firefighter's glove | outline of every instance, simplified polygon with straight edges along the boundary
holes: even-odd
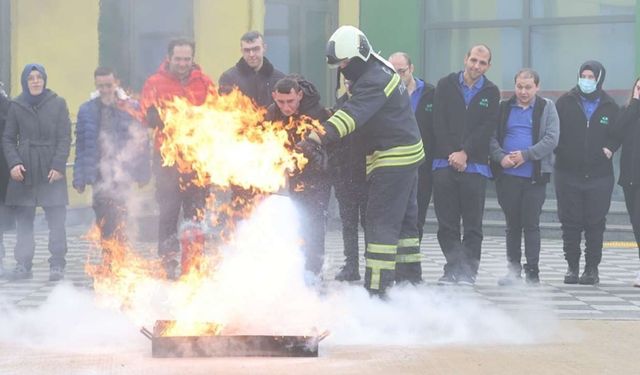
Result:
[[[326,152],[320,143],[316,142],[309,137],[301,141],[296,144],[296,148],[309,160],[309,167],[319,170],[326,170],[328,165],[328,157]]]

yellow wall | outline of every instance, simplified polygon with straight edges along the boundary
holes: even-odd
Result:
[[[21,93],[20,75],[25,64],[34,62],[41,63],[46,68],[48,77],[47,86],[66,99],[73,119],[80,104],[88,98],[88,94],[93,90],[93,71],[98,63],[98,24],[99,2],[86,0],[45,1],[41,0],[13,0],[11,3],[12,19],[11,49],[12,96]]]
[[[88,99],[89,92],[94,91],[93,72],[98,63],[98,27],[99,1],[81,0],[48,1],[40,0],[12,0],[11,5],[11,19],[12,23],[11,46],[12,95],[16,97],[21,91],[20,76],[25,64],[36,62],[44,65],[48,77],[47,86],[67,100],[72,121],[75,121],[79,105]],[[84,205],[90,203],[90,192],[79,195],[71,187],[72,168],[68,167],[67,173],[71,206]],[[73,147],[68,162],[72,162],[74,157]]]
[[[351,25],[357,27],[359,27],[360,0],[339,0],[338,10],[339,14],[338,18],[339,22],[339,25]]]
[[[241,56],[240,51],[240,38],[246,31],[257,30],[263,33],[265,11],[264,0],[247,0],[225,1],[195,0],[194,5],[194,31],[197,47],[196,60],[203,68],[206,73],[215,81],[227,69],[234,65]]]

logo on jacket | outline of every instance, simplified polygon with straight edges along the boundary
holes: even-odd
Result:
[[[608,125],[609,121],[608,117],[606,116],[602,116],[600,120],[600,124],[604,125]]]
[[[482,98],[479,103],[480,106],[487,108],[489,107],[489,102],[487,98]]]
[[[430,103],[425,106],[425,111],[428,112],[432,112],[433,108],[433,104],[431,103]]]

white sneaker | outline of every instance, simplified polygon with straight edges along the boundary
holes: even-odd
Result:
[[[637,276],[633,284],[634,287],[639,287],[640,289],[640,272],[638,272]]]

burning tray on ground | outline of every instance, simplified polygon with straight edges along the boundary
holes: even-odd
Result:
[[[287,357],[318,357],[318,343],[329,335],[328,330],[316,336],[253,335],[220,335],[215,333],[216,324],[208,323],[214,330],[199,336],[162,336],[167,327],[173,325],[173,321],[161,320],[156,322],[152,333],[144,327],[140,332],[152,341],[152,357],[157,358],[180,357],[225,357],[248,356]]]

